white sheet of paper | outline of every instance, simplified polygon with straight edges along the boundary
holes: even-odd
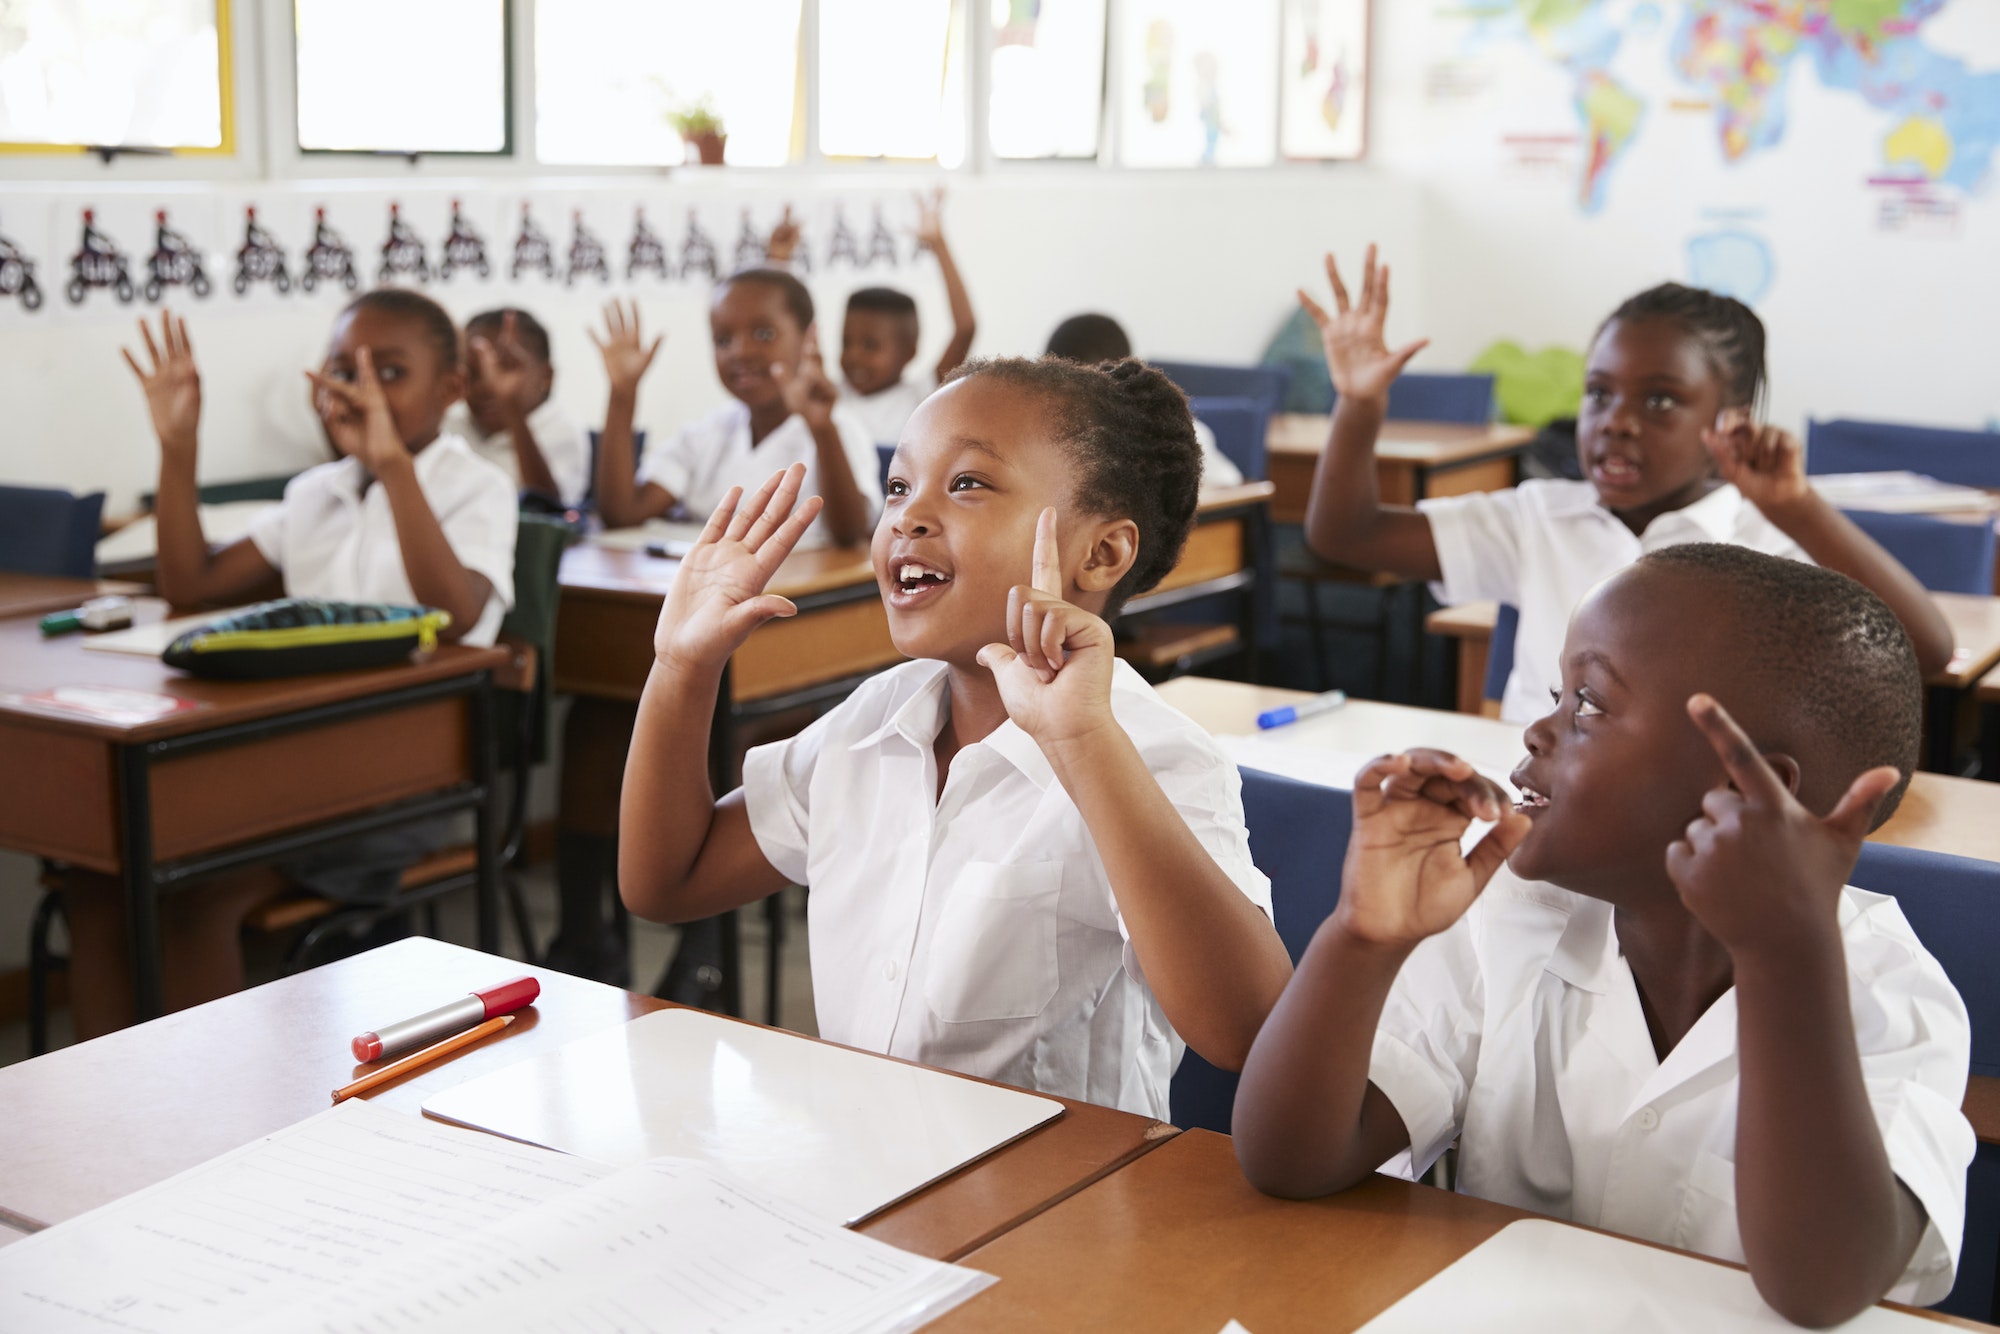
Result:
[[[232,613],[212,611],[134,625],[130,628],[86,636],[82,642],[83,647],[94,651],[123,653],[157,658],[181,634],[192,628],[217,620]]]
[[[280,1312],[307,1298],[355,1291],[368,1277],[417,1250],[470,1232],[609,1175],[605,1166],[351,1101],[0,1250],[0,1330],[61,1334],[203,1334],[237,1325],[271,1330]]]
[[[692,1010],[664,1009],[434,1095],[423,1104],[426,1114],[620,1166],[665,1155],[706,1161],[753,1186],[799,1203],[821,1218],[849,1225],[1061,1114],[1060,1102]]]
[[[669,556],[677,557],[686,554],[705,528],[703,523],[650,520],[640,525],[619,529],[608,529],[592,535],[588,540],[594,545],[614,550],[644,550],[650,547],[662,547]]]
[[[247,536],[258,519],[283,503],[270,500],[245,500],[199,506],[203,535],[211,547],[225,546]],[[147,560],[155,556],[157,551],[156,517],[147,513],[100,540],[95,549],[95,560],[100,566]]]
[[[1765,1305],[1745,1271],[1552,1221],[1523,1219],[1508,1226],[1363,1326],[1364,1334],[1425,1334],[1444,1328],[1466,1334],[1543,1334],[1548,1330],[1603,1329],[1646,1334],[1698,1330],[1705,1334],[1746,1334],[1797,1329]],[[1917,1334],[1937,1327],[1905,1313],[1874,1306],[1840,1328],[1847,1334]]]

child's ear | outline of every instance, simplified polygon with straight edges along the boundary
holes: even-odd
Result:
[[[1796,797],[1800,789],[1802,770],[1798,762],[1791,756],[1778,752],[1768,752],[1763,754],[1763,759],[1785,785],[1789,793]]]
[[[446,373],[440,383],[440,392],[444,397],[444,406],[448,408],[464,399],[468,385],[468,376],[464,364],[462,363]]]
[[[1139,538],[1136,523],[1129,519],[1102,522],[1095,527],[1091,544],[1075,577],[1076,586],[1083,592],[1109,592],[1130,570],[1136,561]]]

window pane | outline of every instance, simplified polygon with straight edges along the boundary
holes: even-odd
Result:
[[[705,101],[721,120],[728,163],[746,165],[779,165],[792,161],[798,84],[800,0],[563,0],[536,7],[537,160],[565,164],[666,164],[684,161],[683,139],[666,117]]]
[[[0,5],[0,142],[19,144],[146,146],[164,148],[224,148],[221,66],[215,0],[14,0]]]
[[[948,164],[963,156],[963,119],[959,80],[952,76],[957,52],[958,6],[951,0],[819,0],[820,150],[829,157],[940,159]]]
[[[305,150],[500,153],[507,149],[506,0],[295,0],[298,142]]]
[[[1097,154],[1102,110],[1105,31],[1105,0],[990,0],[992,33],[989,131],[993,153],[1002,158],[1091,158]]]
[[[1322,159],[1360,158],[1364,149],[1368,67],[1368,0],[1284,0],[1281,129],[1281,150],[1287,158]]]
[[[1276,0],[1243,0],[1225,5],[1203,0],[1131,0],[1118,6],[1113,47],[1120,74],[1119,156],[1124,164],[1141,166],[1264,165],[1274,161],[1276,145],[1278,18]]]

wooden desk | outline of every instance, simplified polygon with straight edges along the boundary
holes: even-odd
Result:
[[[39,615],[75,607],[90,598],[117,594],[135,596],[146,591],[139,584],[105,580],[70,578],[0,572],[0,617]]]
[[[1519,480],[1519,457],[1537,434],[1532,428],[1499,424],[1487,425],[1390,420],[1384,423],[1376,448],[1378,487],[1383,504],[1412,505],[1420,499],[1502,489]],[[1278,523],[1302,523],[1311,492],[1312,476],[1328,441],[1331,417],[1317,414],[1278,414],[1271,417],[1266,439],[1268,476],[1276,487],[1271,516]]]
[[[0,1070],[0,1223],[33,1230],[73,1217],[327,1108],[331,1089],[354,1075],[347,1048],[351,1035],[524,970],[518,963],[428,939],[413,938]],[[859,1230],[886,1242],[941,1259],[956,1259],[1171,1138],[1175,1130],[1143,1117],[1064,1099],[1065,1115],[871,1219]],[[369,1095],[376,1103],[413,1114],[434,1093],[667,1005],[654,999],[552,971],[529,968],[542,982],[540,1001],[503,1034]]]
[[[1233,1318],[1256,1334],[1354,1330],[1509,1224],[1535,1215],[1506,1206],[1380,1176],[1335,1197],[1290,1202],[1261,1195],[1242,1179],[1228,1137],[1193,1129],[965,1258],[965,1263],[1002,1280],[928,1327],[937,1334],[1053,1329],[1144,1330],[1161,1334],[1212,1334]],[[1990,1328],[1919,1310],[1918,1316],[1961,1328]]]
[[[459,810],[474,811],[482,850],[493,845],[490,673],[508,660],[504,649],[448,646],[406,666],[251,682],[213,681],[187,676],[150,657],[88,650],[79,635],[43,640],[33,618],[0,618],[0,825],[0,846],[125,878],[134,940],[135,997],[142,1017],[160,1013],[157,893],[231,867],[274,860],[341,837]],[[112,686],[185,701],[192,707],[156,720],[129,725],[38,709],[28,697],[62,686]],[[480,942],[497,946],[497,867],[489,850],[479,859]]]

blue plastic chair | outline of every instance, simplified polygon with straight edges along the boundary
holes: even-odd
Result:
[[[587,432],[590,450],[590,472],[584,498],[584,505],[590,508],[595,506],[595,485],[602,434],[600,430],[592,429]],[[646,438],[646,430],[634,428],[633,436],[635,471],[643,461]]]
[[[882,494],[886,496],[891,463],[897,447],[895,444],[877,444],[879,467],[879,483]]]
[[[1476,424],[1482,425],[1492,421],[1495,413],[1495,377],[1487,373],[1435,373],[1405,372],[1391,385],[1386,414],[1389,419]]]
[[[1992,595],[1995,586],[1996,530],[1992,521],[1961,522],[1929,515],[1848,510],[1845,515],[1890,553],[1929,591]]]
[[[1352,793],[1249,769],[1241,770],[1243,802],[1253,861],[1271,880],[1275,926],[1295,965],[1338,899],[1342,866],[1352,826]],[[1170,1116],[1175,1126],[1229,1132],[1238,1076],[1218,1069],[1191,1050],[1186,1052],[1170,1086]]]
[[[95,547],[100,537],[104,492],[78,496],[63,490],[0,485],[0,570],[20,574],[89,578],[95,573]]]
[[[1970,1074],[2000,1077],[2000,971],[1993,962],[2000,954],[2000,864],[1918,849],[1871,843],[1864,846],[1849,882],[1860,888],[1894,896],[1921,943],[1938,961],[1966,1004],[1971,1026]],[[1936,1309],[1991,1321],[1996,1313],[1996,1267],[2000,1262],[2000,1148],[1981,1143],[1969,1172],[1966,1225],[1958,1279],[1952,1292]]]
[[[1166,361],[1151,361],[1151,365],[1164,373],[1191,398],[1249,398],[1265,403],[1268,411],[1280,411],[1290,377],[1290,371],[1284,367],[1264,366],[1234,366]]]
[[[1489,644],[1487,661],[1482,693],[1485,699],[1498,701],[1504,698],[1506,684],[1512,674],[1519,617],[1518,609],[1511,604],[1500,604]]]
[[[2000,487],[2000,432],[1957,430],[1849,420],[1810,421],[1807,438],[1806,463],[1808,474],[1911,471],[1950,483],[1986,488]]]
[[[1266,438],[1271,411],[1263,401],[1251,398],[1198,396],[1189,398],[1193,416],[1214,431],[1218,450],[1239,469],[1247,480],[1263,480],[1267,474]]]

